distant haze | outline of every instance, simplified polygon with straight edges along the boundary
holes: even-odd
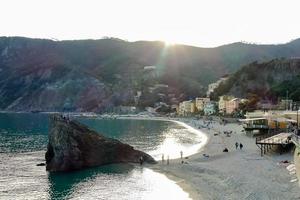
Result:
[[[28,0],[24,1],[16,0],[1,0],[0,15],[0,36],[20,36],[63,40],[68,39],[98,39],[106,36],[119,38],[131,41],[144,40],[160,40],[169,43],[179,43],[204,47],[212,47],[239,41],[268,44],[273,43],[285,43],[300,36],[300,28],[299,24],[300,14],[299,10],[300,1],[294,0],[191,0],[184,1],[180,0],[77,0]]]

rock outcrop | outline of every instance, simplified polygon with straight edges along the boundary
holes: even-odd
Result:
[[[255,62],[244,66],[239,70],[233,74],[229,76],[229,78],[215,89],[213,94],[211,97],[215,99],[222,95],[232,95],[236,97],[245,98],[251,98],[252,94],[257,95],[259,99],[265,100],[268,99],[273,101],[280,97],[286,96],[286,91],[289,90],[289,98],[295,100],[299,100],[299,96],[300,92],[299,88],[300,78],[300,58],[292,58],[290,59],[276,59],[266,62]]]
[[[76,121],[73,121],[61,116],[53,115],[50,120],[49,141],[46,154],[45,153],[46,163],[46,169],[49,171],[68,171],[77,170],[89,167],[93,167],[107,164],[118,163],[125,163],[129,162],[134,163],[139,163],[142,156],[144,162],[149,163],[156,163],[156,161],[149,155],[141,151],[136,150],[131,146],[123,143],[115,139],[108,138],[92,130]]]

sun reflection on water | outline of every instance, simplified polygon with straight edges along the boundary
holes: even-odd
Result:
[[[181,156],[181,151],[183,153],[183,157],[186,157],[196,153],[200,150],[199,149],[205,145],[207,141],[207,136],[200,131],[182,122],[176,121],[171,121],[181,126],[181,128],[170,129],[166,131],[163,135],[165,135],[165,139],[163,141],[155,150],[148,152],[151,155],[157,160],[161,160],[163,155],[165,160],[169,156],[170,159],[174,159],[182,157]]]
[[[138,167],[133,169],[129,173],[131,174],[116,174],[112,177],[111,175],[107,176],[102,174],[84,182],[79,183],[73,189],[70,199],[104,199],[117,200],[122,199],[126,200],[139,199],[147,200],[162,199],[185,200],[190,199],[188,194],[183,191],[178,185],[174,184],[175,182],[169,180],[165,175],[155,172],[149,168]],[[99,195],[99,191],[101,191],[101,195]]]

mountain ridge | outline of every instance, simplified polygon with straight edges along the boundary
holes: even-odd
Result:
[[[163,42],[155,41],[145,41],[129,42],[118,39],[79,40],[56,41],[45,39],[33,39],[22,37],[0,37],[0,110],[21,111],[39,110],[50,111],[91,111],[102,112],[107,108],[122,105],[136,105],[134,97],[139,90],[143,93],[138,106],[152,106],[156,102],[162,101],[171,104],[186,99],[204,95],[207,85],[225,74],[235,72],[241,66],[254,61],[260,62],[282,57],[288,58],[300,56],[300,46],[299,39],[286,44],[270,45],[258,45],[238,43],[214,48],[202,48],[185,45],[166,46]],[[170,86],[166,89],[156,88],[153,93],[152,89],[158,84],[164,84]],[[145,66],[156,66],[155,70],[151,72],[143,70]]]

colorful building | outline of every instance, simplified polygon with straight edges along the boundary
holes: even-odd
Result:
[[[179,104],[178,112],[179,110],[178,114],[182,116],[186,116],[192,114],[196,112],[196,108],[195,101],[190,100],[188,101],[184,101]]]
[[[207,115],[212,115],[216,113],[217,111],[217,106],[216,102],[209,101],[211,102],[207,102],[204,106],[204,114]]]
[[[226,112],[226,106],[227,102],[235,98],[232,96],[223,95],[225,96],[220,96],[219,99],[218,105],[219,113],[221,114],[225,114]]]
[[[239,104],[241,103],[241,99],[237,98],[235,98],[228,101],[225,101],[225,113],[228,114],[232,114],[238,110],[239,108]]]
[[[210,102],[210,98],[203,98],[199,97],[195,99],[195,103],[197,111],[203,111],[204,109],[205,104],[209,102]]]

